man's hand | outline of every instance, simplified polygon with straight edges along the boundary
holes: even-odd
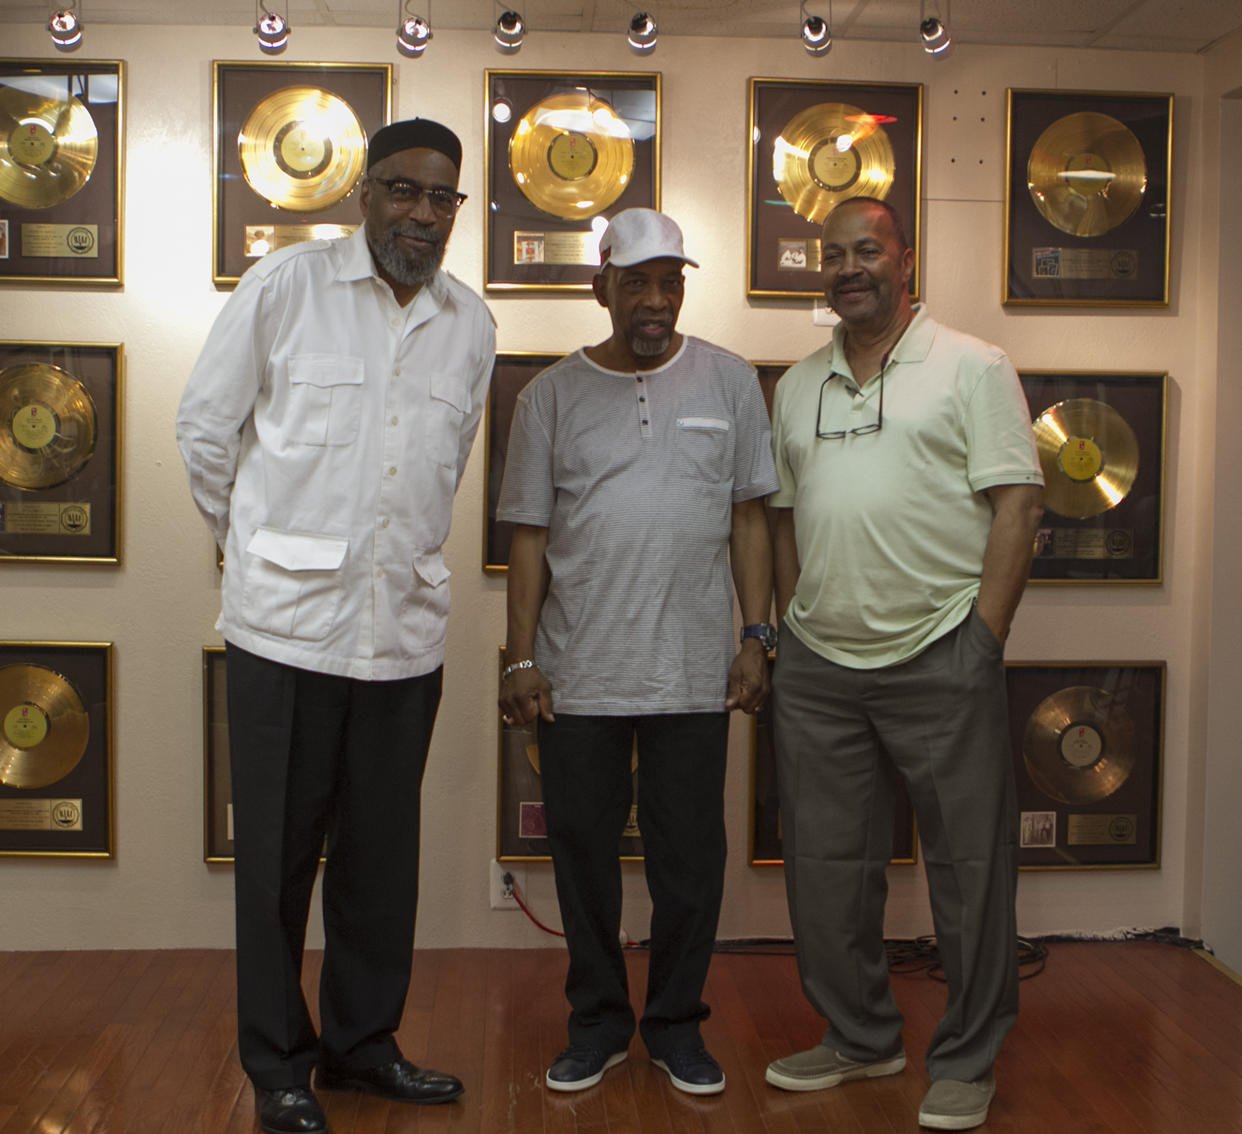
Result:
[[[769,669],[766,653],[758,639],[748,638],[743,644],[732,664],[729,672],[725,706],[726,710],[738,708],[747,713],[757,713],[765,704],[769,690]]]
[[[554,722],[552,686],[536,665],[531,668],[516,670],[502,681],[498,703],[505,721],[519,727],[525,726],[537,717],[549,722]]]

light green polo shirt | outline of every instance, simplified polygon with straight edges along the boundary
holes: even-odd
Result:
[[[789,629],[812,650],[839,664],[864,669],[890,666],[912,658],[965,619],[979,590],[984,550],[994,515],[984,490],[998,485],[1043,483],[1027,405],[1015,370],[1002,350],[934,322],[923,305],[916,305],[914,318],[889,356],[883,372],[883,426],[879,432],[830,440],[816,437],[817,416],[821,431],[856,428],[877,421],[881,381],[874,377],[859,391],[844,356],[842,325],[836,328],[832,342],[791,367],[777,384],[773,416],[773,447],[781,488],[769,503],[793,509],[801,576],[785,619]]]

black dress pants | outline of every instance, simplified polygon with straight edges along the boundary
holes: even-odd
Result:
[[[376,1066],[400,1056],[393,1034],[399,1026],[410,977],[417,896],[421,781],[441,690],[442,670],[405,680],[371,682],[315,673],[263,659],[229,643],[226,654],[234,827],[239,1049],[242,1066],[256,1086],[269,1090],[307,1084],[316,1061],[354,1071]],[[317,1037],[301,988],[302,957],[311,895],[320,856],[326,850],[323,901],[325,954],[320,984],[321,1034]]]
[[[622,885],[618,849],[633,797],[631,763],[635,737],[638,751],[638,823],[643,840],[645,873],[652,902],[648,988],[640,1030],[650,1054],[656,1058],[699,1040],[699,1025],[710,1014],[702,996],[714,943],[722,895],[726,847],[723,794],[727,754],[728,715],[722,712],[619,717],[558,714],[554,724],[539,723],[539,746],[546,822],[569,958],[566,995],[570,1003],[569,1039],[610,1052],[625,1049],[636,1027],[618,933],[621,927]]]

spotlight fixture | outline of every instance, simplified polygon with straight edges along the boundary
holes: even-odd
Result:
[[[924,49],[927,53],[937,58],[946,58],[952,45],[948,24],[949,16],[949,0],[945,0],[944,19],[935,16],[927,17],[926,12],[926,0],[921,0],[921,15],[920,32]]]
[[[399,52],[408,57],[417,58],[422,55],[429,41],[433,37],[429,21],[418,15],[410,15],[408,8],[409,0],[398,0],[398,25],[396,33],[396,45]]]
[[[66,52],[74,51],[80,46],[83,36],[83,28],[79,18],[74,10],[76,3],[71,3],[69,7],[56,10],[50,18],[47,28],[56,49]]]
[[[520,48],[525,36],[526,29],[521,15],[515,11],[505,10],[498,18],[495,25],[493,35],[496,49],[503,54],[515,54]]]
[[[655,48],[657,43],[658,31],[657,25],[653,17],[646,12],[636,12],[629,24],[628,33],[628,44],[635,53],[642,55],[650,54]]]
[[[264,0],[256,0],[256,25],[253,30],[258,40],[260,50],[265,54],[274,55],[282,53],[287,47],[290,29],[287,19],[278,13],[269,11]]]
[[[831,24],[831,3],[829,3],[829,21],[825,21],[821,16],[807,14],[805,0],[800,5],[803,21],[801,27],[801,39],[808,53],[817,56],[826,54],[832,47]]]

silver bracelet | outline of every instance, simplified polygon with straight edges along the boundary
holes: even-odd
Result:
[[[534,668],[535,664],[534,660],[529,658],[514,662],[508,665],[502,670],[501,677],[502,681],[506,679],[513,673],[517,671]]]

